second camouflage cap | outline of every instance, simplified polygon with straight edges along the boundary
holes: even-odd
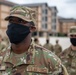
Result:
[[[75,34],[76,36],[76,26],[71,26],[69,30],[69,35]]]
[[[36,11],[31,8],[30,8],[23,6],[14,6],[10,11],[10,15],[5,18],[5,20],[8,20],[12,17],[17,17],[29,22],[34,21],[32,22],[36,23]]]

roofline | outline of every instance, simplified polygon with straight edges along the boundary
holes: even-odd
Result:
[[[33,3],[31,4],[22,4],[20,5],[31,7],[36,7],[44,5],[48,6],[48,4],[46,3]]]
[[[66,19],[62,18],[64,19],[59,19],[60,22],[76,22],[76,19],[68,18]]]
[[[11,6],[18,5],[18,4],[8,1],[4,0],[0,0],[0,4],[5,4],[3,5]]]
[[[51,6],[48,8],[52,10],[52,8],[56,9],[57,13],[58,11],[56,6]]]

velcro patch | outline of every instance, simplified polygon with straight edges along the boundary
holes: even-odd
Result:
[[[6,69],[6,67],[4,66],[0,66],[0,71],[5,71]]]
[[[48,69],[46,68],[42,68],[30,66],[28,66],[27,69],[28,72],[32,72],[41,73],[48,73]]]

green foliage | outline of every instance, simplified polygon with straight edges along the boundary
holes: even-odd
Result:
[[[68,35],[64,33],[63,33],[57,33],[57,36],[62,37],[64,37]]]

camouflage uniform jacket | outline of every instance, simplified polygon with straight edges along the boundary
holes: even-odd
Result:
[[[47,50],[42,47],[38,46],[33,43],[32,42],[27,52],[22,54],[17,54],[13,53],[11,48],[10,47],[6,50],[5,51],[2,55],[3,55],[3,57],[1,61],[0,70],[0,75],[68,75],[68,74],[65,68],[61,63],[60,59],[58,58],[52,53],[48,50]]]
[[[76,49],[75,51],[70,48],[72,47],[70,47],[66,49],[60,54],[61,60],[62,58],[63,63],[66,67],[70,75],[76,75]]]
[[[43,47],[53,52],[54,51],[53,46],[52,44],[45,44]]]
[[[2,42],[0,42],[0,53],[1,51],[2,50],[7,46]]]
[[[57,43],[54,47],[54,51],[57,56],[59,56],[62,51],[62,47],[58,44]]]

